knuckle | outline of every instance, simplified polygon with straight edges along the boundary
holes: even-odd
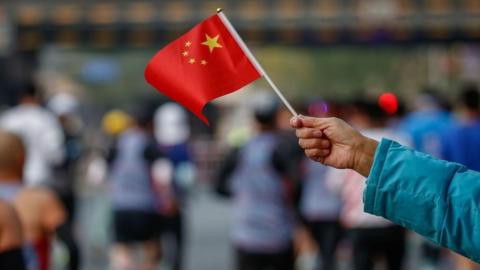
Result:
[[[309,129],[303,128],[299,130],[297,130],[297,136],[301,138],[308,138],[309,136]]]
[[[305,148],[306,148],[305,145],[305,140],[304,139],[300,139],[299,142],[300,147]]]
[[[317,139],[305,139],[303,142],[303,147],[306,148],[316,148],[320,145],[319,144]]]
[[[303,139],[303,144],[302,144],[304,148],[311,148],[311,144],[310,140],[306,139],[304,141]]]
[[[306,155],[310,158],[316,158],[318,155],[318,153],[316,149],[309,149],[305,150]]]
[[[319,146],[318,140],[317,139],[313,139],[308,142],[308,145],[311,149],[312,148],[316,147],[315,148]]]
[[[328,119],[331,121],[330,122],[334,124],[336,124],[340,123],[340,119],[336,117],[332,117]]]

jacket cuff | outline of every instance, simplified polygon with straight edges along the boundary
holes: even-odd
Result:
[[[363,196],[364,206],[364,211],[371,214],[378,215],[382,213],[375,213],[375,204],[377,195],[377,191],[379,184],[382,171],[384,167],[385,161],[387,157],[388,151],[393,141],[386,139],[382,139],[376,150],[374,160],[370,174],[367,179],[365,188]]]

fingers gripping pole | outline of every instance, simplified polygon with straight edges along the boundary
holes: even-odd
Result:
[[[246,55],[253,64],[257,70],[266,80],[280,99],[292,114],[294,116],[298,116],[297,112],[296,112],[288,101],[277,87],[273,82],[269,76],[243,41],[233,26],[225,15],[220,8],[216,10],[219,17],[222,21],[225,26],[229,31],[237,42]]]

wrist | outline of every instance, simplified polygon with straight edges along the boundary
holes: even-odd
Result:
[[[378,141],[369,138],[362,135],[362,139],[361,139],[356,151],[353,169],[365,177],[368,177],[374,160],[375,152],[378,146]]]

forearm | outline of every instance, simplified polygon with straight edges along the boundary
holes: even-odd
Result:
[[[357,150],[354,153],[354,164],[352,169],[356,171],[367,178],[370,173],[372,165],[374,160],[375,152],[377,148],[379,143],[375,140],[374,140],[362,135],[362,139],[357,146]]]
[[[436,159],[428,155],[409,149],[389,140],[383,140],[378,147],[364,194],[365,211],[372,214],[382,216],[392,221],[416,232],[436,243],[456,251],[476,261],[480,261],[480,230],[479,206],[478,195],[480,191],[480,173],[468,170],[462,165]]]

